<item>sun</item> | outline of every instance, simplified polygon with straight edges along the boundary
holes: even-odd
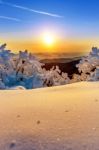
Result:
[[[51,33],[47,32],[45,34],[44,32],[43,39],[43,43],[48,46],[52,46],[53,45],[55,41],[54,37]]]

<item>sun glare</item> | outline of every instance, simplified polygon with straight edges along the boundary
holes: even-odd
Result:
[[[43,36],[43,43],[47,45],[48,46],[52,46],[53,45],[55,40],[53,35],[49,34],[51,33],[46,32]]]

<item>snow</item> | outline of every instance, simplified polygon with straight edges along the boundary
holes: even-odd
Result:
[[[46,70],[43,66],[45,65],[41,63],[40,62],[36,56],[26,50],[24,51],[19,51],[19,53],[17,54],[12,53],[11,50],[7,50],[6,48],[6,44],[4,44],[0,46],[0,89],[15,89],[15,87],[23,87],[23,89],[31,89],[45,87],[56,86],[63,85],[76,82],[85,81],[99,81],[99,50],[97,47],[93,47],[91,52],[90,52],[88,56],[83,57],[80,61],[76,66],[78,68],[79,74],[73,74],[71,80],[68,76],[68,73],[63,73],[58,66],[53,66],[50,70]]]
[[[72,78],[69,83],[71,83],[83,81],[99,81],[99,49],[96,47],[92,47],[92,51],[87,55],[89,56],[84,56],[76,66],[78,68],[79,74],[73,74]]]
[[[95,47],[93,47],[92,50],[87,57],[83,57],[83,58],[77,66],[80,73],[81,72],[86,73],[90,73],[92,69],[93,69],[97,66],[99,66],[99,49]]]
[[[6,50],[6,44],[4,44],[0,46],[0,89],[12,89],[16,86],[23,86],[23,88],[30,89],[43,87],[60,85],[67,84],[68,84],[70,80],[67,73],[61,73],[61,72],[58,66],[54,67],[50,70],[46,71],[48,70],[43,69],[43,67],[41,67],[45,64],[40,63],[38,59],[31,53],[29,53],[26,49],[25,51],[21,51],[17,54],[11,53],[11,51],[10,50]]]
[[[70,84],[62,86],[43,88],[39,89],[27,90],[4,90],[0,91],[0,150],[12,150],[10,149],[17,150],[99,150],[99,82],[80,82],[78,83]]]

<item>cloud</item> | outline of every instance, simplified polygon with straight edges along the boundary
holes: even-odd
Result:
[[[51,13],[43,11],[33,9],[26,7],[25,7],[18,5],[13,4],[5,2],[4,2],[1,0],[0,1],[0,3],[6,5],[10,6],[11,7],[17,8],[22,10],[26,10],[26,11],[35,13],[49,16],[58,18],[62,18],[64,17],[58,14]]]
[[[19,19],[6,16],[0,16],[0,19],[12,20],[13,21],[19,22],[20,20]]]

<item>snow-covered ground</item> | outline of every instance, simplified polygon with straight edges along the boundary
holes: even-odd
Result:
[[[30,90],[18,90],[0,91],[0,150],[11,150],[9,149],[18,150],[99,150],[99,82],[79,82],[81,83],[76,83],[63,86],[47,88]]]

